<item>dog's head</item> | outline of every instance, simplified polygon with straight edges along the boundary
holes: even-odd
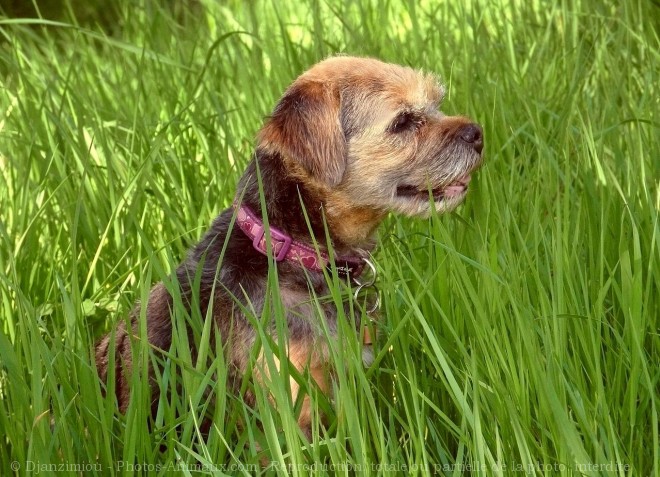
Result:
[[[259,134],[258,147],[278,152],[304,181],[326,192],[329,208],[370,210],[381,215],[393,210],[409,215],[428,215],[434,202],[437,212],[450,211],[462,201],[466,193],[471,172],[481,164],[483,143],[481,127],[464,117],[444,115],[439,109],[445,92],[436,77],[409,68],[365,58],[335,57],[319,63],[299,77],[287,90]]]

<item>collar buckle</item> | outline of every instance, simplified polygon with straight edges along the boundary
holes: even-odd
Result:
[[[269,226],[272,252],[276,262],[289,261],[294,262],[310,270],[317,272],[322,272],[324,267],[327,267],[330,260],[327,253],[293,240],[292,237],[273,226]],[[235,201],[233,205],[236,212],[236,222],[239,228],[250,239],[255,250],[264,255],[268,256],[268,250],[265,238],[265,227],[260,218],[247,207]],[[364,265],[360,261],[361,257],[335,257],[335,263],[345,263],[338,266],[338,273],[350,279],[358,277],[362,272]]]
[[[269,226],[272,250],[275,256],[275,261],[278,262],[284,261],[291,247],[292,241],[291,237],[276,228],[277,227]],[[253,228],[254,237],[253,242],[253,247],[258,251],[264,254],[267,254],[267,246],[265,238],[265,228],[262,223],[255,232]]]

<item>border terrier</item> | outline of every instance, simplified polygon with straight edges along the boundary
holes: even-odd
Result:
[[[347,281],[360,275],[366,258],[375,245],[375,231],[389,211],[412,216],[428,216],[433,209],[443,213],[456,207],[465,197],[471,174],[482,162],[483,137],[481,127],[465,117],[444,115],[439,108],[445,92],[435,76],[370,58],[333,57],[320,62],[296,79],[288,88],[258,134],[255,154],[239,182],[233,206],[222,212],[175,273],[184,305],[201,307],[201,317],[213,316],[215,336],[222,340],[230,382],[239,382],[249,372],[257,385],[268,386],[263,356],[250,358],[258,334],[243,310],[253,309],[259,317],[265,306],[270,256],[276,264],[284,316],[274,318],[284,320],[288,335],[284,350],[292,366],[311,377],[325,394],[331,392],[327,338],[337,339],[338,306],[333,303],[313,304],[309,297],[331,295],[324,269],[334,266],[341,278]],[[127,410],[132,363],[131,340],[138,339],[140,308],[138,304],[129,318],[99,342],[96,348],[96,361],[101,379],[106,382],[109,368],[114,366],[115,392],[121,412]],[[151,348],[167,352],[171,346],[173,298],[162,282],[152,288],[146,306],[146,331]],[[305,434],[310,435],[312,412],[309,396],[304,396],[298,421]],[[356,315],[356,333],[361,333],[365,360],[369,360],[371,338],[364,334],[364,326]],[[294,402],[300,389],[293,379],[290,385]],[[158,388],[152,375],[152,395],[157,406]],[[115,343],[114,363],[110,361],[110,343]]]

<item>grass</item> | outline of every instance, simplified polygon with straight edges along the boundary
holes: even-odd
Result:
[[[261,458],[273,462],[267,473],[396,473],[462,475],[660,475],[659,409],[660,369],[660,186],[658,5],[642,0],[623,2],[366,2],[200,2],[163,7],[159,1],[88,3],[83,19],[69,2],[57,17],[35,11],[31,18],[4,17],[0,22],[0,425],[0,475],[55,471],[130,474],[256,473]],[[217,213],[230,204],[237,179],[250,156],[255,133],[286,85],[310,64],[336,52],[374,56],[440,73],[447,83],[446,113],[466,113],[484,125],[486,164],[474,179],[467,201],[456,213],[424,221],[391,216],[380,229],[381,243],[375,256],[383,298],[376,363],[366,370],[360,365],[358,342],[346,327],[347,345],[332,348],[338,374],[335,405],[315,394],[314,403],[330,415],[330,430],[319,429],[309,444],[297,430],[285,366],[270,385],[275,409],[260,389],[254,409],[225,391],[226,376],[221,349],[205,348],[205,356],[215,357],[211,369],[191,361],[185,333],[178,333],[161,384],[181,390],[163,402],[156,424],[148,426],[145,383],[134,379],[132,404],[125,416],[118,413],[112,397],[103,398],[91,356],[92,344],[175,267]],[[196,426],[206,409],[216,417],[209,439],[200,438]],[[261,332],[261,348],[277,357],[276,344]],[[150,361],[144,343],[135,345],[144,368]],[[197,330],[201,342],[208,343],[208,327]],[[307,389],[305,376],[293,376]]]

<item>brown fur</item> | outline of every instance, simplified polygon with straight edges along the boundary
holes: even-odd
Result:
[[[411,215],[428,215],[434,206],[439,213],[454,208],[465,194],[446,196],[446,188],[476,169],[481,161],[481,129],[463,117],[447,117],[437,110],[445,92],[434,76],[403,67],[365,58],[337,57],[324,60],[302,75],[288,88],[258,135],[255,155],[239,183],[236,195],[260,217],[265,211],[271,224],[301,242],[313,244],[312,235],[324,250],[326,222],[335,254],[365,257],[375,244],[374,231],[388,212],[393,211]],[[233,210],[228,208],[217,217],[210,229],[174,273],[184,304],[198,303],[203,317],[211,304],[216,334],[224,344],[231,382],[239,382],[247,370],[256,332],[239,306],[253,306],[259,317],[265,302],[268,260],[237,227],[230,228]],[[330,292],[323,274],[305,272],[299,265],[281,261],[277,268],[289,339],[284,345],[290,364],[316,381],[322,392],[329,393],[331,372],[322,321],[334,336],[338,309],[332,303],[323,304],[320,311],[310,304],[310,289],[320,297]],[[125,412],[130,397],[129,378],[132,368],[131,339],[138,339],[139,306],[131,315],[131,331],[122,321],[115,330],[115,362],[110,362],[110,334],[100,341],[95,351],[100,377],[106,382],[109,368],[114,365],[119,408]],[[161,282],[152,289],[146,311],[148,339],[153,350],[169,350],[173,329],[171,313],[173,298]],[[269,374],[263,355],[257,359],[253,375],[255,382],[268,386]],[[311,427],[311,401],[306,395],[298,424],[309,434]],[[261,173],[267,209],[262,212],[256,167]],[[192,288],[195,275],[201,270],[199,290]],[[290,385],[295,400],[300,389],[294,380]],[[303,217],[303,205],[308,215],[311,231]],[[429,190],[434,190],[435,206],[429,199]],[[226,244],[226,251],[221,264],[219,255]],[[275,325],[271,325],[272,336],[276,339]],[[157,404],[157,387],[152,389]]]

